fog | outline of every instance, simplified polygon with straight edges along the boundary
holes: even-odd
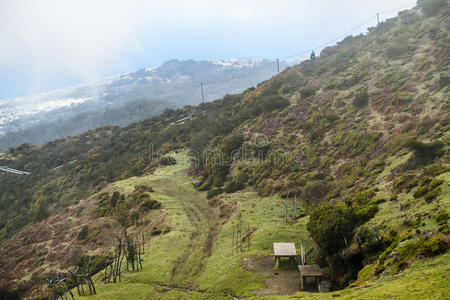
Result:
[[[239,57],[258,57],[271,59],[309,49],[344,33],[379,12],[394,9],[388,13],[382,14],[382,18],[394,16],[397,12],[396,8],[414,3],[403,0],[337,1],[292,1],[288,0],[274,1],[140,1],[88,1],[84,0],[70,1],[7,1],[0,1],[0,99],[14,97],[57,89],[119,73],[157,65],[171,58],[216,59]],[[364,32],[367,26],[375,24],[376,20],[372,19],[369,25],[358,29],[355,33]]]

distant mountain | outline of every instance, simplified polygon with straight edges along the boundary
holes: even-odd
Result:
[[[200,83],[203,83],[205,101],[211,101],[222,97],[226,94],[238,93],[267,79],[274,75],[276,67],[273,61],[255,58],[243,59],[218,60],[210,61],[180,60],[170,60],[157,67],[144,69],[107,78],[98,82],[82,84],[77,86],[31,96],[1,100],[0,105],[0,151],[25,143],[41,143],[70,135],[74,135],[105,124],[125,125],[160,114],[166,108],[177,108],[182,106],[199,104],[202,100]],[[130,105],[136,109],[134,114],[129,112],[120,117],[120,111],[130,111]],[[141,102],[146,108],[144,112],[136,102]],[[117,117],[110,119],[112,109]]]

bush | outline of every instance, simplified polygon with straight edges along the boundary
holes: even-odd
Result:
[[[317,88],[315,87],[316,86],[310,85],[300,90],[300,94],[302,98],[307,98],[314,95],[316,92]]]
[[[222,188],[218,187],[215,187],[208,191],[207,196],[208,199],[210,199],[217,195],[221,194],[223,192]]]
[[[448,165],[441,165],[437,163],[435,164],[431,164],[425,167],[423,171],[425,175],[434,176],[436,176],[449,170]]]
[[[440,156],[443,154],[443,150],[444,146],[443,142],[439,141],[434,141],[430,143],[424,143],[417,140],[412,140],[406,145],[412,150],[413,150],[416,158],[423,163],[427,163]]]
[[[426,186],[421,186],[414,192],[413,196],[416,198],[419,198],[425,195],[428,191],[428,187]]]
[[[83,240],[87,237],[88,233],[88,229],[89,229],[87,225],[83,225],[81,229],[77,236],[78,241],[79,240]]]
[[[164,156],[160,158],[160,164],[165,166],[170,165],[175,165],[176,163],[176,159],[174,157],[170,156]]]
[[[439,10],[447,5],[447,0],[418,0],[418,5],[421,9],[424,14],[428,16],[432,16],[438,13]]]
[[[380,243],[381,239],[381,236],[378,228],[376,227],[362,226],[356,231],[355,235],[355,239],[359,246],[359,247],[364,248],[370,248],[375,246]]]
[[[437,187],[427,193],[425,196],[425,201],[428,203],[432,202],[432,200],[433,200],[439,195],[440,191],[440,187]]]
[[[233,180],[227,184],[224,188],[224,191],[227,193],[233,193],[244,188],[246,186],[242,183],[237,181],[237,180]]]
[[[323,199],[327,194],[329,189],[325,181],[316,181],[312,182],[309,182],[306,186],[303,193],[305,200],[308,204],[312,204],[312,203]]]
[[[369,95],[366,89],[365,89],[357,92],[353,100],[353,104],[354,106],[359,108],[363,107],[367,105],[369,101]]]
[[[398,92],[393,94],[392,97],[392,104],[405,104],[411,102],[413,99],[412,95],[408,92],[404,92],[406,91],[402,92]]]
[[[307,228],[311,233],[313,240],[322,248],[329,252],[330,255],[336,253],[340,249],[348,246],[352,237],[352,232],[356,224],[356,219],[352,209],[342,204],[325,204],[316,208],[311,215],[308,223]]]
[[[152,199],[147,199],[149,200],[145,200],[140,206],[140,210],[143,211],[147,211],[161,208],[161,204],[159,201]]]

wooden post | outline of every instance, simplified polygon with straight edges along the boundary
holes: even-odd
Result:
[[[277,57],[277,74],[281,73],[280,72],[279,64],[279,60]]]
[[[247,241],[247,245],[248,243],[247,247],[247,251],[250,251],[250,238],[251,234],[250,229],[250,225],[248,222],[248,226]]]
[[[232,225],[232,254],[234,254],[235,246],[235,230],[234,226],[235,227],[233,223]]]
[[[202,102],[203,103],[205,103],[204,92],[203,87],[203,83],[201,82],[200,84],[201,88]]]
[[[304,265],[306,264],[306,258],[305,249],[302,245],[300,248],[301,250],[301,264]]]
[[[377,13],[377,24],[381,23],[379,21],[379,13]]]

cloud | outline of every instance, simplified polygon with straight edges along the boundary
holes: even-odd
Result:
[[[281,56],[305,49],[332,38],[379,11],[405,4],[405,0],[368,0],[363,2],[320,0],[315,1],[299,0],[192,0],[188,1],[176,0],[37,0],[0,0],[0,80],[13,73],[27,78],[29,92],[41,90],[62,78],[68,78],[75,82],[90,81],[109,74],[153,65],[170,58],[224,58],[242,55],[273,58],[276,54]]]
[[[22,1],[4,1],[0,6],[1,15],[0,32],[0,68],[10,69],[19,68],[33,73],[37,85],[41,81],[59,75],[80,77],[84,80],[95,78],[97,73],[102,72],[108,64],[119,63],[124,52],[136,50],[137,46],[136,33],[143,15],[138,6],[130,5],[126,2],[108,1],[92,1],[80,0],[74,1],[56,0]]]

